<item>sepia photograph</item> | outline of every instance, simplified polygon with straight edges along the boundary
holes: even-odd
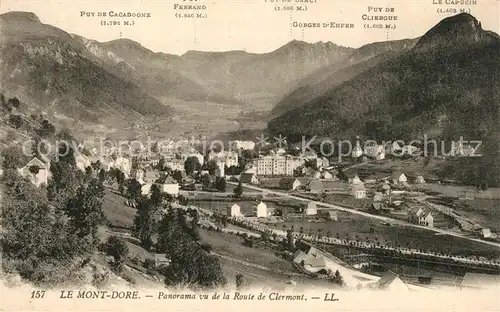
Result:
[[[0,311],[244,311],[267,310],[300,311],[500,311],[500,2],[492,0],[266,0],[50,1],[5,0],[0,3]]]

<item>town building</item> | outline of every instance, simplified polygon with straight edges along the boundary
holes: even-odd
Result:
[[[162,179],[157,183],[160,189],[160,192],[170,194],[168,195],[177,196],[179,193],[179,185],[177,181],[176,181],[171,177],[167,177],[163,179]]]
[[[243,141],[237,140],[231,142],[233,147],[237,150],[254,150],[255,146],[255,142],[251,141]]]
[[[375,144],[371,145],[365,146],[365,155],[376,159],[377,160],[381,160],[385,159],[385,147],[382,145],[376,145]]]
[[[217,152],[211,151],[208,155],[208,161],[216,160],[217,161],[223,162],[226,167],[233,167],[231,166],[237,167],[239,163],[238,162],[238,153],[234,151],[225,151]]]
[[[160,174],[159,171],[150,169],[148,169],[144,171],[143,180],[146,183],[154,183],[160,178]]]
[[[49,172],[49,165],[43,162],[39,158],[35,157],[29,161],[24,167],[18,169],[19,174],[25,178],[26,178],[33,184],[37,187],[44,185],[46,186],[48,182]]]
[[[399,171],[396,171],[392,173],[391,178],[391,182],[395,185],[403,185],[407,183],[407,178],[405,174]]]
[[[383,198],[383,194],[378,192],[377,191],[374,195],[373,200],[373,202],[382,202],[384,197]]]
[[[89,158],[81,153],[77,153],[75,156],[75,164],[77,168],[81,171],[85,172],[86,168],[90,166],[91,164],[91,162]]]
[[[241,210],[239,205],[235,204],[233,204],[227,208],[227,215],[231,217],[240,217],[241,215]]]
[[[402,149],[402,153],[405,155],[407,155],[415,157],[419,155],[419,148],[415,146],[411,145],[404,145]]]
[[[434,218],[429,210],[423,207],[415,207],[417,208],[410,209],[408,212],[408,221],[411,223],[417,224],[423,226],[433,227]]]
[[[319,179],[321,178],[321,174],[317,169],[310,167],[304,167],[302,171],[305,176],[310,177],[314,179]]]
[[[358,142],[355,147],[353,149],[351,155],[353,158],[357,158],[362,156],[364,152],[363,153],[363,149],[360,146]]]
[[[336,211],[327,211],[326,216],[329,221],[338,221],[338,216]]]
[[[362,181],[357,174],[355,175],[351,178],[349,178],[349,183],[353,185],[362,184],[364,183]]]
[[[332,180],[334,177],[329,171],[325,170],[321,173],[321,178],[327,180]]]
[[[184,166],[184,162],[183,159],[180,159],[176,157],[172,158],[174,159],[169,159],[165,161],[165,166],[166,168],[170,168],[173,171],[183,171],[185,170]]]
[[[280,180],[280,188],[286,190],[295,190],[301,186],[302,184],[299,179],[286,177]]]
[[[259,183],[259,179],[258,179],[256,174],[254,173],[242,173],[240,177],[240,182],[242,183],[258,185]]]
[[[259,158],[254,161],[254,166],[256,169],[256,173],[260,176],[278,176],[287,175],[291,176],[295,173],[293,171],[305,163],[305,159],[300,157],[295,157],[288,155],[279,155],[273,154],[265,156],[260,155]]]
[[[362,184],[353,184],[351,188],[351,195],[358,199],[366,198],[366,189],[364,185]]]
[[[421,175],[417,175],[417,176],[414,182],[416,184],[425,184],[426,182],[423,176]]]
[[[480,230],[480,234],[481,238],[486,239],[493,239],[497,238],[497,235],[494,233],[488,228],[484,228]]]
[[[409,288],[405,282],[401,280],[401,278],[395,273],[391,271],[386,271],[377,282],[368,285],[370,289],[389,291],[407,291],[410,289]]]
[[[267,206],[264,202],[260,201],[255,207],[255,211],[256,217],[260,218],[267,217],[268,215]]]
[[[318,157],[316,160],[316,167],[319,169],[321,169],[329,167],[329,160],[325,157]]]
[[[307,215],[316,215],[317,213],[317,207],[316,203],[312,202],[309,202],[304,212]]]
[[[382,190],[383,194],[388,195],[390,195],[391,189],[391,187],[387,181],[385,181],[382,186]]]

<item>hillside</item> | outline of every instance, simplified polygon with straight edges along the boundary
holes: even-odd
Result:
[[[500,89],[498,70],[500,66],[500,41],[496,35],[482,29],[480,23],[469,14],[461,14],[443,20],[421,37],[413,49],[397,57],[382,63],[368,70],[342,85],[334,87],[305,105],[288,112],[270,121],[268,127],[271,133],[283,133],[293,140],[300,138],[302,134],[309,136],[327,136],[339,139],[360,135],[379,140],[402,140],[422,139],[424,134],[434,139],[444,138],[458,140],[460,136],[484,140],[490,153],[489,160],[481,159],[490,165],[498,161],[498,144]]]
[[[398,56],[412,48],[417,40],[402,40],[372,43],[361,47],[357,49],[347,58],[342,62],[338,62],[332,65],[323,67],[298,82],[295,89],[284,97],[272,110],[271,117],[276,117],[288,111],[303,105],[329,90],[349,80],[371,68],[383,62]]]
[[[15,95],[34,110],[61,114],[74,120],[102,123],[135,119],[144,115],[168,115],[172,109],[147,94],[134,84],[123,79],[104,69],[85,47],[65,32],[49,25],[42,24],[34,14],[23,12],[8,12],[0,16],[0,34],[3,39],[0,43],[0,79],[1,91],[7,96]]]

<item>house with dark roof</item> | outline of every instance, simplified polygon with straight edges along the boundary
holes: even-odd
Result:
[[[338,221],[338,216],[336,211],[332,210],[324,212],[324,214],[327,220],[332,221]]]
[[[404,184],[408,182],[406,175],[400,171],[396,171],[394,172],[393,172],[390,179],[393,185],[400,185]]]
[[[242,173],[240,177],[240,182],[243,183],[258,185],[259,183],[259,179],[258,179],[256,174],[254,173]]]
[[[47,185],[49,173],[48,166],[47,164],[43,162],[38,158],[34,157],[23,167],[18,169],[19,174],[25,178],[29,179],[31,183],[38,187],[43,185]]]
[[[282,178],[279,183],[280,184],[280,188],[286,190],[295,190],[301,186],[302,184],[299,179],[295,178],[285,177],[286,178]]]
[[[405,291],[409,290],[409,288],[405,282],[401,280],[397,274],[391,271],[386,271],[381,277],[378,281],[372,284],[369,284],[369,287],[376,290],[401,291]]]
[[[430,210],[427,208],[423,206],[415,206],[417,207],[412,207],[408,212],[408,222],[424,226],[433,227],[434,218]]]
[[[366,190],[365,186],[361,183],[362,184],[353,184],[351,188],[351,195],[355,197],[357,199],[361,199],[366,197]]]

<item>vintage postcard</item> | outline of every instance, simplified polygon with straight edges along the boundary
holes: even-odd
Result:
[[[500,311],[500,3],[495,0],[108,0],[98,1],[6,0],[0,1],[0,238],[1,244],[0,311]]]

